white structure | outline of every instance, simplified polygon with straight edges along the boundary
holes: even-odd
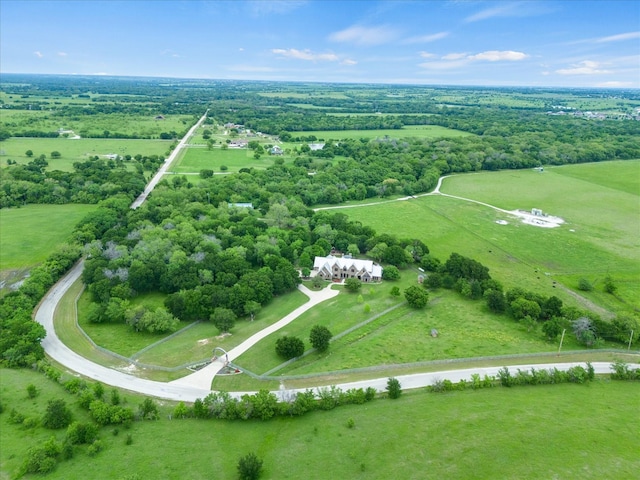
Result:
[[[541,209],[533,208],[531,210],[531,214],[535,216],[543,216],[543,213]]]
[[[326,257],[315,257],[314,264],[314,269],[320,277],[326,280],[343,280],[349,278],[356,278],[364,282],[374,282],[381,281],[382,277],[382,267],[370,260],[364,260],[341,257],[335,257],[330,255]]]

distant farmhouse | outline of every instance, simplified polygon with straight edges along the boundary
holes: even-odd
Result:
[[[311,151],[316,151],[324,149],[325,143],[309,143],[308,145]]]
[[[366,283],[382,281],[382,267],[369,260],[363,260],[344,257],[335,257],[330,255],[325,257],[315,257],[314,264],[314,271],[317,271],[316,275],[326,280],[343,280],[349,278],[356,278]]]
[[[283,152],[282,148],[276,145],[277,146],[273,146],[269,151],[270,154],[273,155],[283,155],[284,152]]]
[[[229,144],[228,145],[229,148],[246,148],[248,144],[248,141],[244,139],[237,139],[235,140],[231,140]]]

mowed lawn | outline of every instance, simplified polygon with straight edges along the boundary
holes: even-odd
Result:
[[[66,205],[28,205],[20,208],[0,209],[0,270],[29,267],[46,259],[48,255],[69,238],[74,227],[86,214],[95,209],[96,205],[89,205],[68,204]]]
[[[117,479],[130,478],[188,478],[194,480],[217,478],[236,478],[238,457],[254,452],[264,461],[262,479],[389,479],[430,479],[453,478],[536,480],[542,478],[581,479],[636,478],[640,467],[637,409],[640,384],[600,379],[588,385],[565,384],[544,386],[504,388],[434,394],[423,391],[405,392],[398,400],[378,399],[364,405],[343,406],[330,411],[316,411],[301,417],[285,417],[266,421],[168,420],[172,405],[160,406],[160,420],[134,422],[130,429],[101,428],[99,434],[104,447],[96,456],[88,456],[86,446],[78,446],[72,459],[60,462],[46,478],[53,480],[91,478]],[[30,429],[9,423],[7,417],[13,408],[28,417],[42,416],[50,399],[61,398],[72,408],[74,420],[88,422],[88,414],[77,406],[77,399],[41,375],[29,370],[3,370],[0,394],[4,408],[0,433],[0,467],[3,477],[15,479],[29,448],[42,445],[52,434],[59,441],[64,440],[65,430]],[[125,405],[136,410],[143,399],[121,392]],[[41,392],[34,400],[27,399],[26,385],[35,384]],[[126,445],[127,434],[132,436],[132,445]],[[347,426],[352,419],[353,429]]]
[[[473,135],[467,132],[434,125],[407,125],[400,129],[362,130],[346,130],[324,131],[309,131],[291,132],[292,137],[307,136],[313,135],[320,139],[328,140],[330,139],[339,140],[349,138],[353,138],[358,139],[362,138],[371,139],[388,137],[397,139],[413,137],[418,138],[432,139],[439,138],[454,138]]]
[[[243,168],[249,168],[264,169],[272,165],[275,158],[283,158],[264,154],[258,159],[254,158],[252,150],[235,148],[223,149],[215,147],[210,150],[206,148],[196,148],[192,147],[187,149],[185,153],[181,156],[177,163],[171,167],[172,171],[178,173],[198,173],[204,169],[210,169],[217,173],[222,172],[221,167],[227,166],[227,172],[236,172]]]
[[[638,307],[638,277],[640,273],[640,198],[629,191],[640,181],[639,161],[627,162],[603,162],[585,170],[588,178],[594,178],[593,169],[600,168],[599,177],[613,176],[608,184],[577,178],[583,165],[550,168],[541,173],[531,170],[507,171],[456,176],[445,179],[441,192],[485,202],[507,210],[540,208],[546,213],[563,218],[566,223],[559,228],[547,229],[523,224],[516,218],[479,204],[442,196],[428,196],[401,202],[339,210],[352,218],[381,231],[396,231],[400,237],[419,237],[430,247],[432,254],[444,260],[453,252],[474,258],[491,268],[492,275],[508,287],[521,286],[549,295],[555,294],[571,302],[571,297],[554,287],[554,280],[567,281],[567,287],[575,289],[579,278],[584,277],[601,285],[603,277],[610,273],[619,283],[619,299],[610,295],[605,304],[610,308],[626,310]],[[496,220],[506,220],[508,225],[498,225]]]
[[[42,154],[46,155],[48,165],[47,170],[73,171],[73,163],[87,160],[91,157],[115,154],[122,156],[129,155],[134,156],[138,154],[145,156],[157,155],[166,156],[172,141],[168,140],[113,139],[88,138],[84,139],[13,137],[4,141],[1,150],[5,152],[0,158],[0,166],[5,167],[9,159],[13,160],[20,164],[25,164]],[[61,154],[60,158],[52,159],[51,154],[55,150]],[[24,153],[30,149],[33,153],[33,157],[29,158]]]

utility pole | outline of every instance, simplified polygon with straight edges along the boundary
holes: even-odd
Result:
[[[563,329],[563,330],[559,347],[558,351],[558,355],[559,355],[562,347],[563,341],[565,335],[566,329]]]
[[[635,330],[631,330],[630,339],[629,338],[628,348],[628,352],[630,349],[633,337],[634,331]]]

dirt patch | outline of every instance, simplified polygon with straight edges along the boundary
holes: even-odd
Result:
[[[529,212],[524,211],[520,210],[515,210],[508,213],[515,215],[522,220],[522,222],[526,224],[543,228],[556,228],[565,223],[562,218],[544,214],[540,215],[535,215]]]
[[[231,333],[227,332],[224,333],[215,337],[213,337],[217,340],[221,340],[232,335]]]
[[[199,339],[201,340],[197,340],[197,344],[200,345],[206,345],[210,343],[210,339]]]

